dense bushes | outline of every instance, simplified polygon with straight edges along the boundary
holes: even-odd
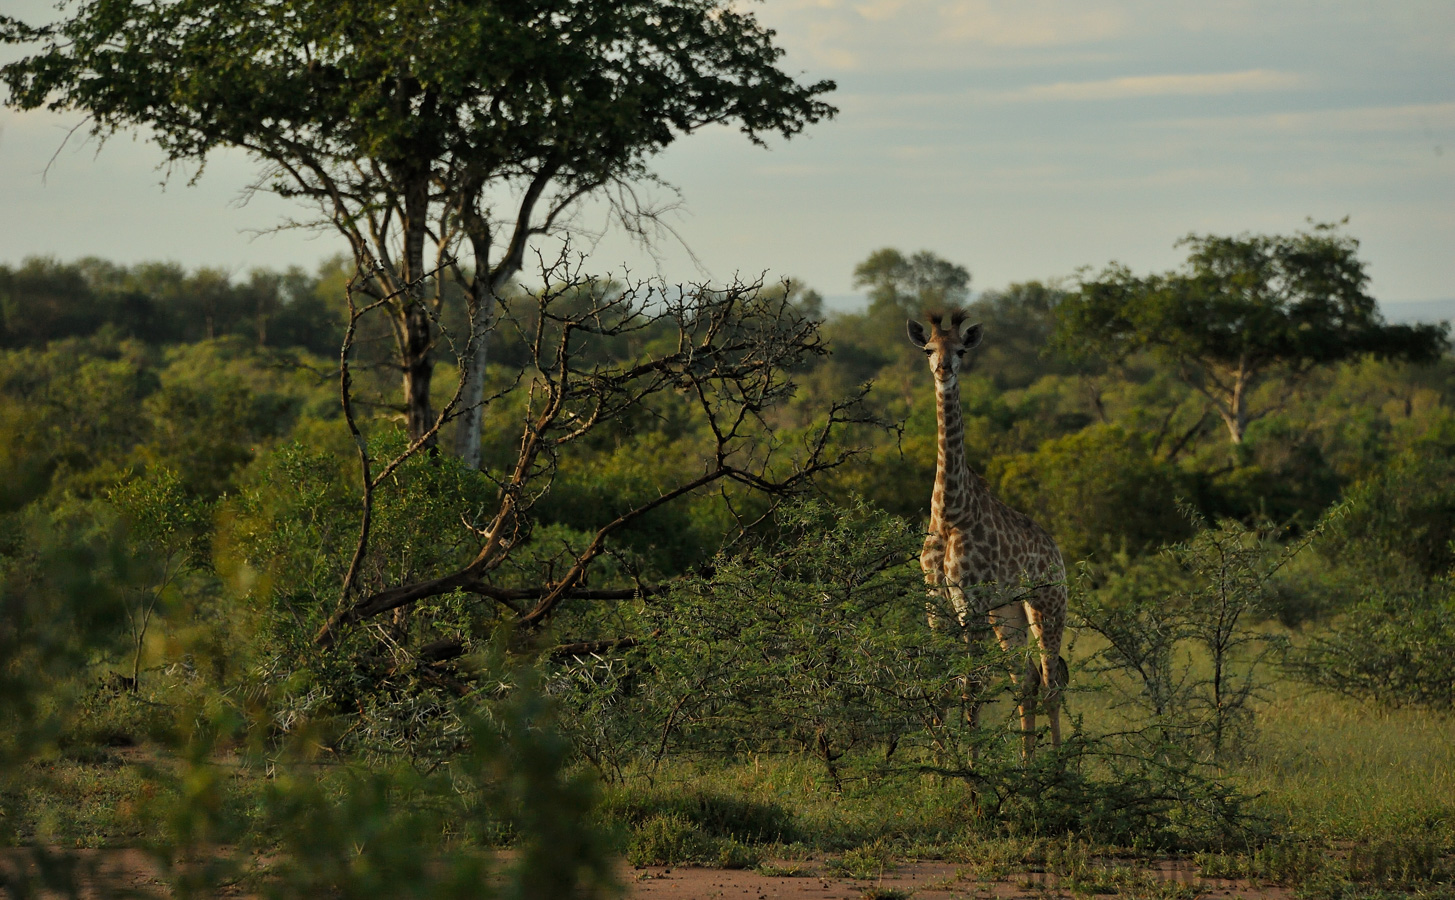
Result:
[[[1455,708],[1455,594],[1447,583],[1409,591],[1380,591],[1353,606],[1336,620],[1333,627],[1315,637],[1292,658],[1292,669],[1301,679],[1322,689],[1392,707],[1408,705],[1444,710]]]
[[[1093,426],[1076,433],[1043,442],[1034,453],[998,458],[990,474],[1004,500],[1029,513],[1059,537],[1063,555],[1072,560],[1124,551],[1137,555],[1187,534],[1186,520],[1177,514],[1178,474],[1176,468],[1154,458],[1142,437],[1115,426]]]
[[[945,711],[960,702],[959,680],[973,663],[957,636],[928,629],[922,603],[907,599],[923,593],[923,578],[912,564],[920,538],[902,522],[863,507],[848,511],[808,504],[783,510],[774,518],[778,541],[740,556],[724,556],[715,561],[711,577],[693,579],[642,609],[642,629],[651,633],[625,671],[606,669],[590,657],[579,658],[563,672],[561,692],[577,709],[582,745],[607,772],[619,772],[636,760],[654,761],[670,753],[805,752],[822,762],[830,782],[841,785],[844,767],[863,763],[872,749],[883,759],[950,741]]]
[[[765,411],[764,428],[793,445],[826,387],[878,375],[865,403],[903,429],[860,433],[869,451],[818,481],[819,501],[776,507],[742,493],[704,494],[653,511],[613,538],[582,594],[537,630],[511,630],[522,604],[590,541],[590,526],[698,471],[712,439],[680,396],[644,403],[545,462],[554,478],[533,500],[513,552],[476,591],[453,591],[374,621],[322,652],[313,637],[337,607],[359,529],[359,487],[348,433],[337,417],[333,360],[273,348],[241,333],[166,347],[103,333],[0,352],[0,549],[5,711],[35,722],[29,733],[3,737],[5,762],[91,742],[151,742],[179,755],[175,724],[226,721],[188,763],[200,786],[220,783],[204,752],[225,748],[285,774],[250,814],[214,824],[243,841],[308,825],[340,835],[337,845],[288,844],[279,877],[305,891],[326,881],[368,888],[422,878],[442,893],[479,875],[455,840],[574,842],[593,879],[590,814],[623,824],[618,843],[645,858],[751,862],[758,842],[820,839],[851,847],[889,832],[800,821],[785,796],[884,799],[920,790],[919,829],[1043,836],[1070,832],[1142,846],[1203,846],[1258,835],[1259,817],[1225,777],[1253,736],[1282,620],[1293,627],[1291,670],[1311,685],[1383,704],[1450,707],[1451,608],[1451,370],[1362,362],[1315,373],[1230,449],[1194,395],[1142,359],[1117,372],[1042,364],[1032,336],[1046,334],[1057,293],[1028,285],[980,304],[988,335],[1020,327],[964,385],[969,456],[1000,493],[1054,530],[1071,563],[1089,558],[1076,600],[1069,740],[1025,767],[1018,758],[1006,672],[1022,668],[996,649],[968,651],[964,634],[928,628],[917,556],[934,464],[935,426],[925,365],[881,318],[842,316],[830,323],[843,355],[801,362],[801,394]],[[379,486],[357,586],[372,591],[460,565],[515,453],[527,402],[508,392],[486,417],[485,473],[467,471],[446,453],[419,453]],[[404,445],[387,404],[395,373],[358,366],[369,452],[386,457]],[[751,758],[770,760],[785,783],[747,799],[732,778],[688,790],[670,779]],[[218,795],[177,782],[158,785],[176,814],[206,824]],[[521,796],[547,792],[570,834],[519,822]],[[610,809],[589,814],[589,792],[569,771],[588,763],[613,783]],[[378,767],[314,779],[300,762],[318,752]],[[224,831],[166,832],[180,859]],[[529,686],[538,677],[563,716],[563,742]],[[964,705],[983,700],[992,713],[978,732],[964,724]],[[489,391],[509,391],[517,373],[493,369]],[[1347,501],[1319,527],[1319,514],[1341,495]],[[1312,534],[1311,548],[1289,563],[1291,549]],[[1266,513],[1280,528],[1251,528]]]

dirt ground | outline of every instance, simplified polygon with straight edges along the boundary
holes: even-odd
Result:
[[[792,875],[766,875],[754,870],[726,870],[683,867],[655,867],[628,869],[623,878],[628,896],[634,900],[713,900],[870,900],[877,897],[913,897],[919,900],[951,900],[955,898],[1035,898],[1039,900],[1076,896],[1054,876],[1041,873],[1020,873],[995,881],[977,880],[966,866],[940,862],[906,863],[876,879],[858,880],[829,875],[821,863],[785,862],[768,866],[768,870],[797,871]],[[1168,861],[1139,869],[1153,888],[1152,880],[1166,884],[1160,896],[1184,898],[1288,898],[1288,889],[1199,876],[1190,864]]]
[[[942,862],[907,862],[875,879],[853,879],[832,873],[822,861],[769,863],[759,870],[731,870],[691,867],[621,867],[620,880],[630,900],[870,900],[899,897],[932,900],[1027,898],[1081,898],[1053,875],[1031,872],[1014,874],[994,881],[977,879],[968,866]],[[1202,878],[1188,862],[1166,861],[1158,864],[1136,866],[1148,894],[1175,900],[1238,898],[1289,898],[1287,889],[1228,880]],[[93,887],[98,881],[119,889],[148,894],[159,889],[153,864],[139,851],[131,850],[78,851],[84,868],[82,896],[98,896]],[[0,853],[0,875],[21,861],[12,855]],[[8,894],[0,888],[0,899]]]

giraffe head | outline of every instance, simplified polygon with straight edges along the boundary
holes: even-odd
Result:
[[[919,322],[911,320],[907,323],[910,341],[927,354],[933,374],[937,382],[946,384],[953,383],[962,369],[968,369],[968,353],[980,344],[983,332],[982,324],[966,322],[964,311],[957,311],[951,314],[929,314],[931,329],[929,334]]]

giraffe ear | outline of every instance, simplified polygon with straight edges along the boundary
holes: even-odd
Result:
[[[910,341],[919,349],[924,349],[928,339],[923,325],[918,322],[910,319],[907,323],[907,329]]]
[[[966,324],[961,327],[961,338],[963,346],[968,350],[973,349],[979,345],[983,337],[983,325],[979,323]]]

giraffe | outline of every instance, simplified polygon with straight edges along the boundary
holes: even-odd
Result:
[[[931,314],[929,333],[918,321],[908,321],[909,340],[928,355],[937,400],[938,454],[928,533],[920,558],[931,599],[930,625],[938,626],[933,604],[935,596],[949,599],[962,627],[975,618],[987,615],[1000,644],[1008,651],[1025,647],[1028,629],[1038,643],[1039,661],[1029,660],[1025,672],[1017,678],[1024,758],[1029,759],[1035,746],[1035,706],[1039,686],[1046,685],[1045,701],[1053,746],[1060,744],[1060,694],[1065,682],[1065,664],[1060,658],[1067,604],[1065,566],[1054,538],[1029,517],[993,496],[986,481],[969,467],[966,457],[958,375],[969,370],[968,354],[982,342],[983,326],[966,322],[963,311],[948,316]],[[978,703],[970,708],[972,725],[978,718]]]

